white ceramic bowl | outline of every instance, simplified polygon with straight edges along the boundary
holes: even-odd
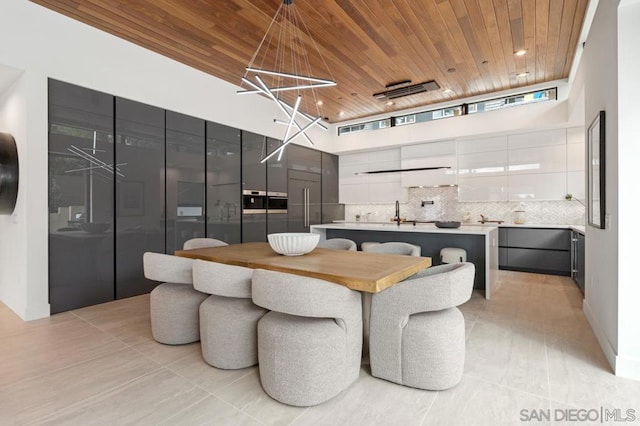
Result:
[[[319,234],[303,233],[277,233],[268,235],[268,241],[271,247],[276,252],[288,256],[296,256],[305,254],[312,251],[317,245],[319,241]]]

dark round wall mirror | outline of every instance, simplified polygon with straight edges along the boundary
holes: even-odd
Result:
[[[17,198],[18,191],[19,173],[18,155],[15,140],[10,134],[4,133],[0,133],[0,214],[12,214],[14,210]]]

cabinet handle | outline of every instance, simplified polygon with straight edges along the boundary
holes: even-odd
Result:
[[[303,188],[303,228],[306,227],[306,207],[305,209],[306,203],[306,188]]]
[[[307,188],[307,202],[306,206],[307,214],[307,227],[310,227],[310,188]]]

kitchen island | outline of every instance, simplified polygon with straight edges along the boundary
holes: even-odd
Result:
[[[439,264],[440,250],[445,247],[453,247],[466,249],[467,254],[467,261],[473,263],[476,268],[474,288],[485,291],[485,297],[489,299],[492,291],[496,291],[498,266],[498,226],[462,226],[456,229],[437,228],[434,224],[425,224],[401,223],[398,227],[397,223],[344,222],[311,226],[311,232],[319,234],[321,240],[335,238],[345,238],[355,241],[359,248],[363,242],[407,242],[421,247],[422,256],[431,257],[434,265]]]

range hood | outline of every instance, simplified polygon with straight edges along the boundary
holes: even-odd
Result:
[[[421,171],[432,170],[447,169],[451,169],[451,166],[435,166],[431,167],[422,167],[412,168],[396,169],[380,170],[361,172],[356,172],[355,175],[378,174],[388,173],[407,172]]]

